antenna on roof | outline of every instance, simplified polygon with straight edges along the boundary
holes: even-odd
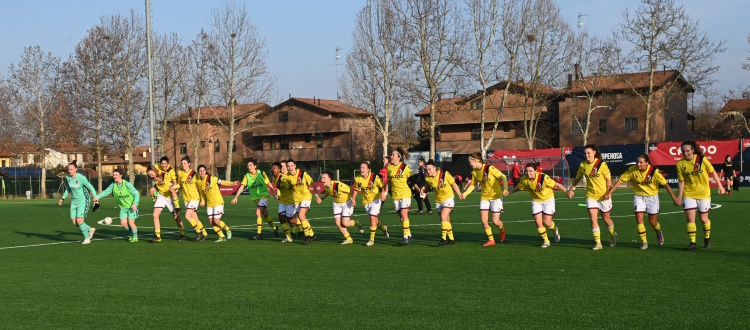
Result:
[[[339,100],[341,99],[339,93],[339,80],[338,67],[340,66],[339,59],[340,58],[339,51],[343,49],[337,46],[335,50],[335,54],[336,80],[336,99]]]
[[[586,16],[588,16],[588,14],[584,14],[581,12],[579,12],[578,17],[577,15],[578,19],[577,25],[579,30],[583,27],[585,23],[583,22],[582,18]]]

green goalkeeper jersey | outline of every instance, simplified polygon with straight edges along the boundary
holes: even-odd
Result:
[[[138,206],[140,197],[138,192],[131,183],[127,181],[123,181],[122,185],[115,182],[109,185],[106,189],[96,196],[97,199],[108,196],[110,193],[114,196],[117,203],[120,208],[125,209],[130,208],[134,205]]]

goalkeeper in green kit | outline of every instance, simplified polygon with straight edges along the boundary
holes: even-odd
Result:
[[[66,183],[66,189],[58,203],[61,207],[68,194],[72,195],[70,207],[70,216],[72,221],[80,230],[84,238],[83,244],[90,244],[96,229],[91,227],[85,223],[85,218],[88,213],[88,208],[90,204],[90,197],[97,193],[86,177],[77,173],[77,166],[74,161],[67,166],[68,175],[64,179]],[[98,199],[94,196],[94,202],[97,203]]]
[[[138,216],[138,206],[140,197],[138,192],[130,182],[123,180],[121,169],[114,169],[113,174],[114,182],[99,194],[95,196],[97,200],[112,194],[120,208],[120,223],[123,228],[127,229],[131,234],[129,241],[133,243],[138,242],[137,229],[135,221]],[[94,207],[94,212],[98,207],[98,201]]]

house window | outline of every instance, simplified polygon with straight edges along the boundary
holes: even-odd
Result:
[[[288,122],[288,111],[281,111],[283,112],[279,112],[279,122]]]
[[[279,141],[280,143],[280,149],[283,150],[289,149],[289,139],[286,137],[282,138],[281,137]]]
[[[480,138],[481,132],[481,128],[477,127],[478,128],[473,128],[471,131],[471,139],[474,140],[479,140]]]
[[[625,132],[637,132],[638,130],[638,118],[636,117],[628,117],[626,118],[625,119]]]
[[[598,127],[599,125],[598,132],[601,133],[605,133],[607,132],[606,119],[599,119],[598,122]]]
[[[318,137],[317,138],[317,146],[318,148],[323,147],[323,139],[322,134],[319,133]]]
[[[2,167],[6,167],[6,161],[4,160],[2,160]]]
[[[186,143],[180,143],[180,153],[183,154],[187,154],[187,147]]]
[[[581,135],[586,131],[587,125],[587,123],[581,119],[580,119],[575,116],[573,116],[573,120],[571,122],[571,134],[574,135]]]
[[[312,138],[308,135],[305,135],[305,143],[310,143],[311,139]]]
[[[205,148],[206,146],[206,142],[204,141],[200,141],[200,146],[201,148]]]
[[[471,102],[471,108],[472,110],[481,109],[483,103],[481,98],[476,100],[475,100]]]
[[[276,150],[276,141],[275,139],[271,139],[270,142],[270,146],[271,150]]]
[[[231,148],[232,152],[236,152],[236,143],[233,142],[235,141],[227,141],[227,150],[230,150],[230,143],[232,143]]]
[[[214,152],[220,152],[220,143],[218,140],[214,142]]]
[[[503,125],[503,132],[508,133],[510,132],[511,128],[511,127],[510,123],[507,123]]]

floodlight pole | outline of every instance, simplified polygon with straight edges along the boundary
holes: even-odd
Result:
[[[152,67],[151,34],[151,25],[150,4],[150,0],[145,0],[146,11],[147,43],[148,72],[149,96],[148,101],[149,105],[150,121],[150,144],[151,150],[150,154],[151,160],[151,165],[155,165],[155,154],[154,131],[155,118],[154,114],[153,103],[153,94],[152,71]]]

